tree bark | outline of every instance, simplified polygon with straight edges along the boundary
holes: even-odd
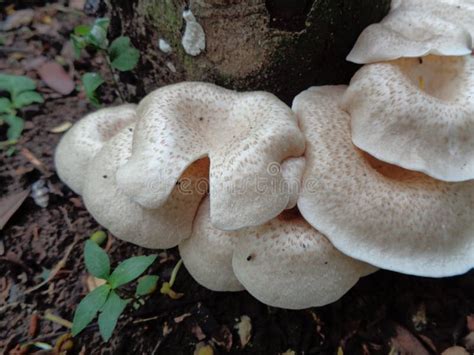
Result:
[[[122,79],[137,88],[135,94],[139,97],[160,86],[185,80],[209,81],[230,88],[244,90],[264,90],[272,92],[288,103],[301,91],[313,85],[338,84],[347,83],[358,67],[344,60],[361,31],[370,24],[379,21],[388,11],[391,0],[188,0],[109,0],[108,8],[111,19],[111,36],[128,35],[141,53],[140,63],[133,73],[124,75]],[[205,50],[196,57],[186,53],[181,43],[185,27],[182,13],[185,8],[190,9],[204,30],[206,42]],[[163,39],[171,45],[172,53],[164,53],[158,48],[159,39]]]

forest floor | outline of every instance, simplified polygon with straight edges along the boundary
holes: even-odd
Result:
[[[42,342],[54,346],[60,337],[70,331],[60,320],[71,321],[75,308],[81,299],[92,287],[83,261],[83,243],[92,233],[100,228],[84,208],[80,198],[58,180],[53,163],[53,153],[62,133],[54,133],[94,109],[79,88],[81,74],[95,69],[110,79],[104,60],[91,54],[78,60],[74,58],[69,37],[76,25],[94,21],[81,11],[83,0],[37,5],[32,13],[20,15],[10,32],[1,32],[0,69],[2,73],[25,75],[35,80],[46,102],[23,109],[20,114],[26,121],[26,128],[12,156],[0,150],[0,222],[7,222],[0,234],[0,350],[7,354],[48,353],[35,347],[25,348],[20,345]],[[415,277],[380,271],[364,278],[338,302],[324,307],[295,311],[284,310],[265,306],[246,293],[215,293],[200,287],[182,267],[173,289],[185,295],[177,301],[155,291],[137,311],[130,307],[120,319],[113,336],[107,344],[102,341],[95,322],[73,339],[73,347],[68,354],[193,354],[199,343],[211,344],[216,354],[436,354],[455,345],[474,351],[474,272],[454,278],[434,279]],[[105,248],[114,264],[130,256],[151,254],[151,251],[120,241],[109,235]],[[160,275],[160,280],[167,280],[179,257],[177,250],[159,251],[159,259],[148,272]],[[30,186],[40,179],[46,180],[49,191],[49,204],[46,208],[39,207],[29,195]],[[250,340],[243,345],[236,327],[244,315],[249,317],[251,325]],[[120,103],[110,84],[99,93],[103,104]],[[58,62],[65,72],[46,70],[44,63]],[[10,6],[3,9],[2,20],[19,10]],[[66,95],[61,85],[68,86],[72,79],[75,89]],[[4,124],[0,129],[0,141],[5,140],[6,128]],[[6,218],[7,211],[16,211],[11,218]],[[51,314],[61,319],[51,322]]]

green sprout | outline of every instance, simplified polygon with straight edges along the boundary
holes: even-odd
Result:
[[[99,18],[91,25],[80,25],[76,27],[71,35],[71,39],[76,57],[79,58],[83,49],[88,48],[93,48],[103,56],[112,75],[116,89],[123,102],[124,99],[115,75],[115,70],[122,72],[133,70],[137,65],[140,55],[138,50],[132,45],[129,37],[121,36],[115,39],[109,44],[107,37],[107,30],[110,22],[108,18]],[[82,76],[82,83],[87,97],[94,106],[99,106],[100,103],[97,97],[96,91],[106,81],[97,73],[87,73]]]
[[[10,147],[6,154],[13,154],[14,148],[10,146],[16,144],[24,128],[24,119],[17,115],[19,110],[34,103],[44,103],[43,97],[36,91],[36,83],[31,79],[25,76],[19,76],[0,73],[0,91],[7,92],[9,97],[0,97],[0,125],[4,124],[8,124],[7,136],[7,140],[0,143],[0,149]]]
[[[156,259],[157,255],[131,257],[123,261],[111,272],[110,260],[107,254],[92,238],[85,242],[84,255],[86,267],[89,273],[97,278],[105,280],[105,284],[98,287],[93,290],[83,298],[77,307],[74,316],[72,326],[72,335],[74,336],[78,334],[98,316],[99,331],[104,341],[109,340],[116,326],[118,319],[132,299],[122,299],[117,292],[118,288],[138,278]],[[152,275],[148,275],[140,278],[136,291],[136,296],[143,296],[152,293],[156,288],[158,280],[158,276]]]
[[[160,290],[161,293],[167,295],[171,298],[173,299],[177,299],[181,298],[184,294],[175,292],[172,288],[174,284],[179,270],[183,262],[181,258],[173,269],[171,274],[170,281],[168,282],[164,282]]]

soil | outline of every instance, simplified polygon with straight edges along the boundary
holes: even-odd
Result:
[[[437,354],[456,344],[473,350],[474,312],[474,272],[453,278],[433,279],[407,276],[385,271],[379,271],[364,278],[340,300],[328,306],[298,311],[284,310],[265,306],[246,293],[216,293],[200,287],[182,267],[173,289],[185,295],[176,301],[155,291],[138,310],[129,308],[120,320],[112,338],[108,343],[103,343],[94,323],[73,340],[73,347],[69,354],[193,354],[198,343],[212,344],[215,354]],[[88,290],[88,278],[82,257],[83,243],[92,233],[100,228],[84,208],[80,198],[58,180],[53,167],[53,152],[61,135],[49,130],[66,122],[73,122],[93,109],[80,91],[74,90],[70,95],[62,95],[46,86],[39,78],[33,62],[41,55],[50,60],[61,60],[77,86],[80,82],[80,75],[87,71],[98,70],[111,80],[103,61],[92,53],[87,57],[74,61],[67,46],[68,37],[75,25],[92,21],[66,3],[36,4],[34,21],[30,24],[1,35],[5,38],[5,46],[0,48],[0,71],[29,76],[37,81],[39,91],[45,96],[45,104],[31,106],[21,112],[28,124],[14,154],[8,157],[3,150],[0,156],[0,198],[28,189],[40,178],[47,180],[50,190],[48,207],[38,207],[32,198],[27,198],[0,233],[0,349],[6,354],[20,354],[19,345],[39,341],[54,345],[59,337],[68,332],[68,328],[44,318],[48,312],[71,321],[75,307]],[[133,255],[146,255],[154,252],[121,241],[109,235],[106,248],[114,264]],[[179,257],[177,250],[159,251],[159,259],[148,272],[158,274],[161,280],[167,280]],[[249,343],[242,346],[235,326],[244,314],[250,318],[252,329]],[[120,102],[109,84],[100,94],[103,104]],[[34,290],[52,269],[55,276]],[[5,127],[0,126],[0,140],[5,140]],[[56,273],[53,269],[64,260],[65,264]],[[17,50],[2,50],[9,47]]]

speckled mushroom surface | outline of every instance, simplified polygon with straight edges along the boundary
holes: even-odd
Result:
[[[285,209],[290,209],[296,206],[299,193],[301,187],[302,177],[305,169],[306,161],[304,157],[298,157],[296,158],[290,158],[284,161],[281,165],[281,171],[285,182],[288,187],[288,191],[290,192],[290,196],[288,204]]]
[[[209,213],[210,209],[210,202],[208,197],[202,203],[196,216],[191,237],[180,243],[179,247],[179,251],[184,264],[188,271],[198,283],[211,290],[216,291],[239,291],[245,289],[235,276],[232,267],[232,257],[235,245],[239,237],[238,232],[223,231],[215,228],[211,225]]]
[[[327,239],[308,224],[295,210],[287,211],[276,218],[258,227],[251,227],[236,231],[221,231],[211,226],[209,212],[209,202],[204,202],[200,208],[194,224],[191,238],[180,243],[180,252],[186,267],[197,282],[210,289],[221,291],[236,291],[244,288],[262,302],[272,306],[293,309],[299,309],[332,303],[341,297],[357,282],[360,277],[374,271],[374,267],[348,257],[337,251]]]
[[[401,59],[389,62],[367,65],[360,69],[352,79],[342,101],[342,107],[350,113],[352,120],[352,141],[360,148],[379,159],[412,170],[423,172],[437,179],[448,181],[460,181],[474,179],[474,60],[473,56],[453,57],[428,56],[423,58]]]
[[[433,179],[424,174],[403,169],[380,161],[359,150],[351,142],[350,116],[340,108],[340,101],[346,87],[329,87],[311,88],[298,95],[293,102],[293,109],[297,114],[301,127],[307,138],[306,165],[298,206],[305,219],[327,237],[343,253],[381,268],[419,276],[442,277],[464,273],[474,266],[474,182],[448,183]]]
[[[56,170],[61,180],[71,188],[75,193],[82,194],[85,172],[90,161],[97,154],[104,144],[116,134],[124,127],[136,121],[136,105],[130,104],[125,104],[119,106],[101,109],[86,116],[76,123],[62,138],[55,152],[55,162]]]
[[[190,236],[196,211],[203,197],[207,192],[209,163],[207,158],[195,162],[180,176],[176,185],[167,200],[161,207],[154,209],[145,209],[133,201],[118,188],[116,182],[116,173],[118,168],[126,162],[131,154],[133,131],[135,125],[130,125],[122,130],[108,142],[92,160],[89,166],[85,179],[83,197],[86,208],[96,220],[118,238],[148,248],[170,248],[175,246],[181,241]]]
[[[458,56],[470,54],[472,46],[472,37],[474,33],[474,2],[470,0],[397,0],[392,2],[392,7],[388,15],[379,23],[368,26],[360,35],[354,47],[347,57],[349,61],[362,64],[396,59],[406,57],[418,57],[430,54],[444,56]]]
[[[210,199],[212,224],[221,229],[230,230],[261,224],[279,214],[289,203],[291,191],[279,189],[284,185],[281,171],[273,171],[271,167],[290,157],[299,156],[304,152],[305,141],[291,109],[273,95],[265,92],[252,92],[240,93],[222,88],[212,84],[195,82],[186,82],[164,87],[152,92],[139,103],[137,113],[140,118],[134,133],[132,155],[128,162],[118,170],[117,181],[120,188],[131,198],[146,208],[157,208],[165,202],[185,169],[195,161],[205,157],[210,158]]]

